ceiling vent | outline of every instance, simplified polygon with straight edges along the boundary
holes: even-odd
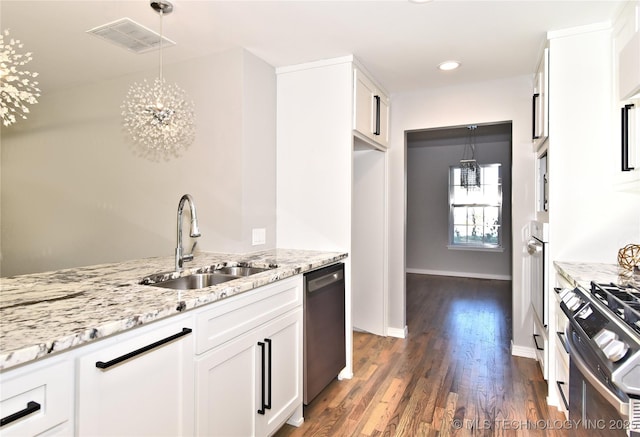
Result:
[[[113,22],[102,25],[89,30],[87,32],[135,53],[143,53],[159,49],[161,36],[155,32],[139,24],[128,18],[123,18]],[[162,47],[175,46],[175,42],[165,37],[162,37]]]

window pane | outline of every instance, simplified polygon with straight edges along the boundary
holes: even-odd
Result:
[[[453,212],[453,224],[456,225],[466,225],[467,223],[467,208],[468,207],[465,206],[461,207],[454,207]]]
[[[459,167],[451,166],[450,171],[450,185],[449,189],[451,209],[451,233],[450,240],[452,244],[479,246],[486,245],[498,246],[500,244],[502,191],[500,174],[501,170],[501,164],[481,165],[482,171],[481,186],[466,188],[461,186]]]
[[[467,244],[468,242],[468,227],[463,225],[455,225],[454,228],[453,243],[456,244]]]

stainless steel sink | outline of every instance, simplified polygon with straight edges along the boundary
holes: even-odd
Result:
[[[204,288],[239,278],[239,276],[211,273],[194,273],[175,278],[148,284],[153,286],[172,289],[184,290]]]
[[[270,270],[269,268],[254,267],[248,266],[227,266],[214,270],[213,273],[217,273],[226,274],[237,276],[248,276]]]
[[[240,278],[270,270],[269,268],[246,266],[230,266],[218,267],[215,265],[197,269],[191,273],[184,274],[179,272],[175,272],[161,273],[145,277],[140,282],[141,285],[148,285],[158,287],[180,290],[187,290],[204,288]]]

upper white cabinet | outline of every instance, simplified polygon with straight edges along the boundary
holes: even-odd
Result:
[[[614,39],[616,74],[618,95],[615,115],[617,119],[614,125],[620,150],[618,188],[623,191],[629,191],[640,192],[640,1],[632,1],[626,5],[615,24],[614,33]]]
[[[360,68],[354,68],[354,99],[353,128],[356,134],[360,134],[368,139],[373,141],[384,147],[388,147],[389,105],[389,100],[385,93],[378,87],[374,83]]]
[[[537,69],[534,80],[534,87],[532,99],[532,111],[533,115],[532,124],[532,139],[535,152],[538,150],[548,137],[549,125],[548,109],[549,107],[549,87],[548,83],[549,79],[549,49],[545,48]]]
[[[193,435],[194,410],[193,406],[194,390],[192,317],[183,317],[179,320],[150,325],[138,331],[124,333],[96,344],[98,348],[78,358],[78,372],[77,435],[96,436],[132,435],[141,436],[162,436]]]

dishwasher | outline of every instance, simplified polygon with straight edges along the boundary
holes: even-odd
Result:
[[[344,264],[340,263],[306,273],[304,279],[304,404],[308,405],[340,372],[346,366],[345,325],[345,291]]]

